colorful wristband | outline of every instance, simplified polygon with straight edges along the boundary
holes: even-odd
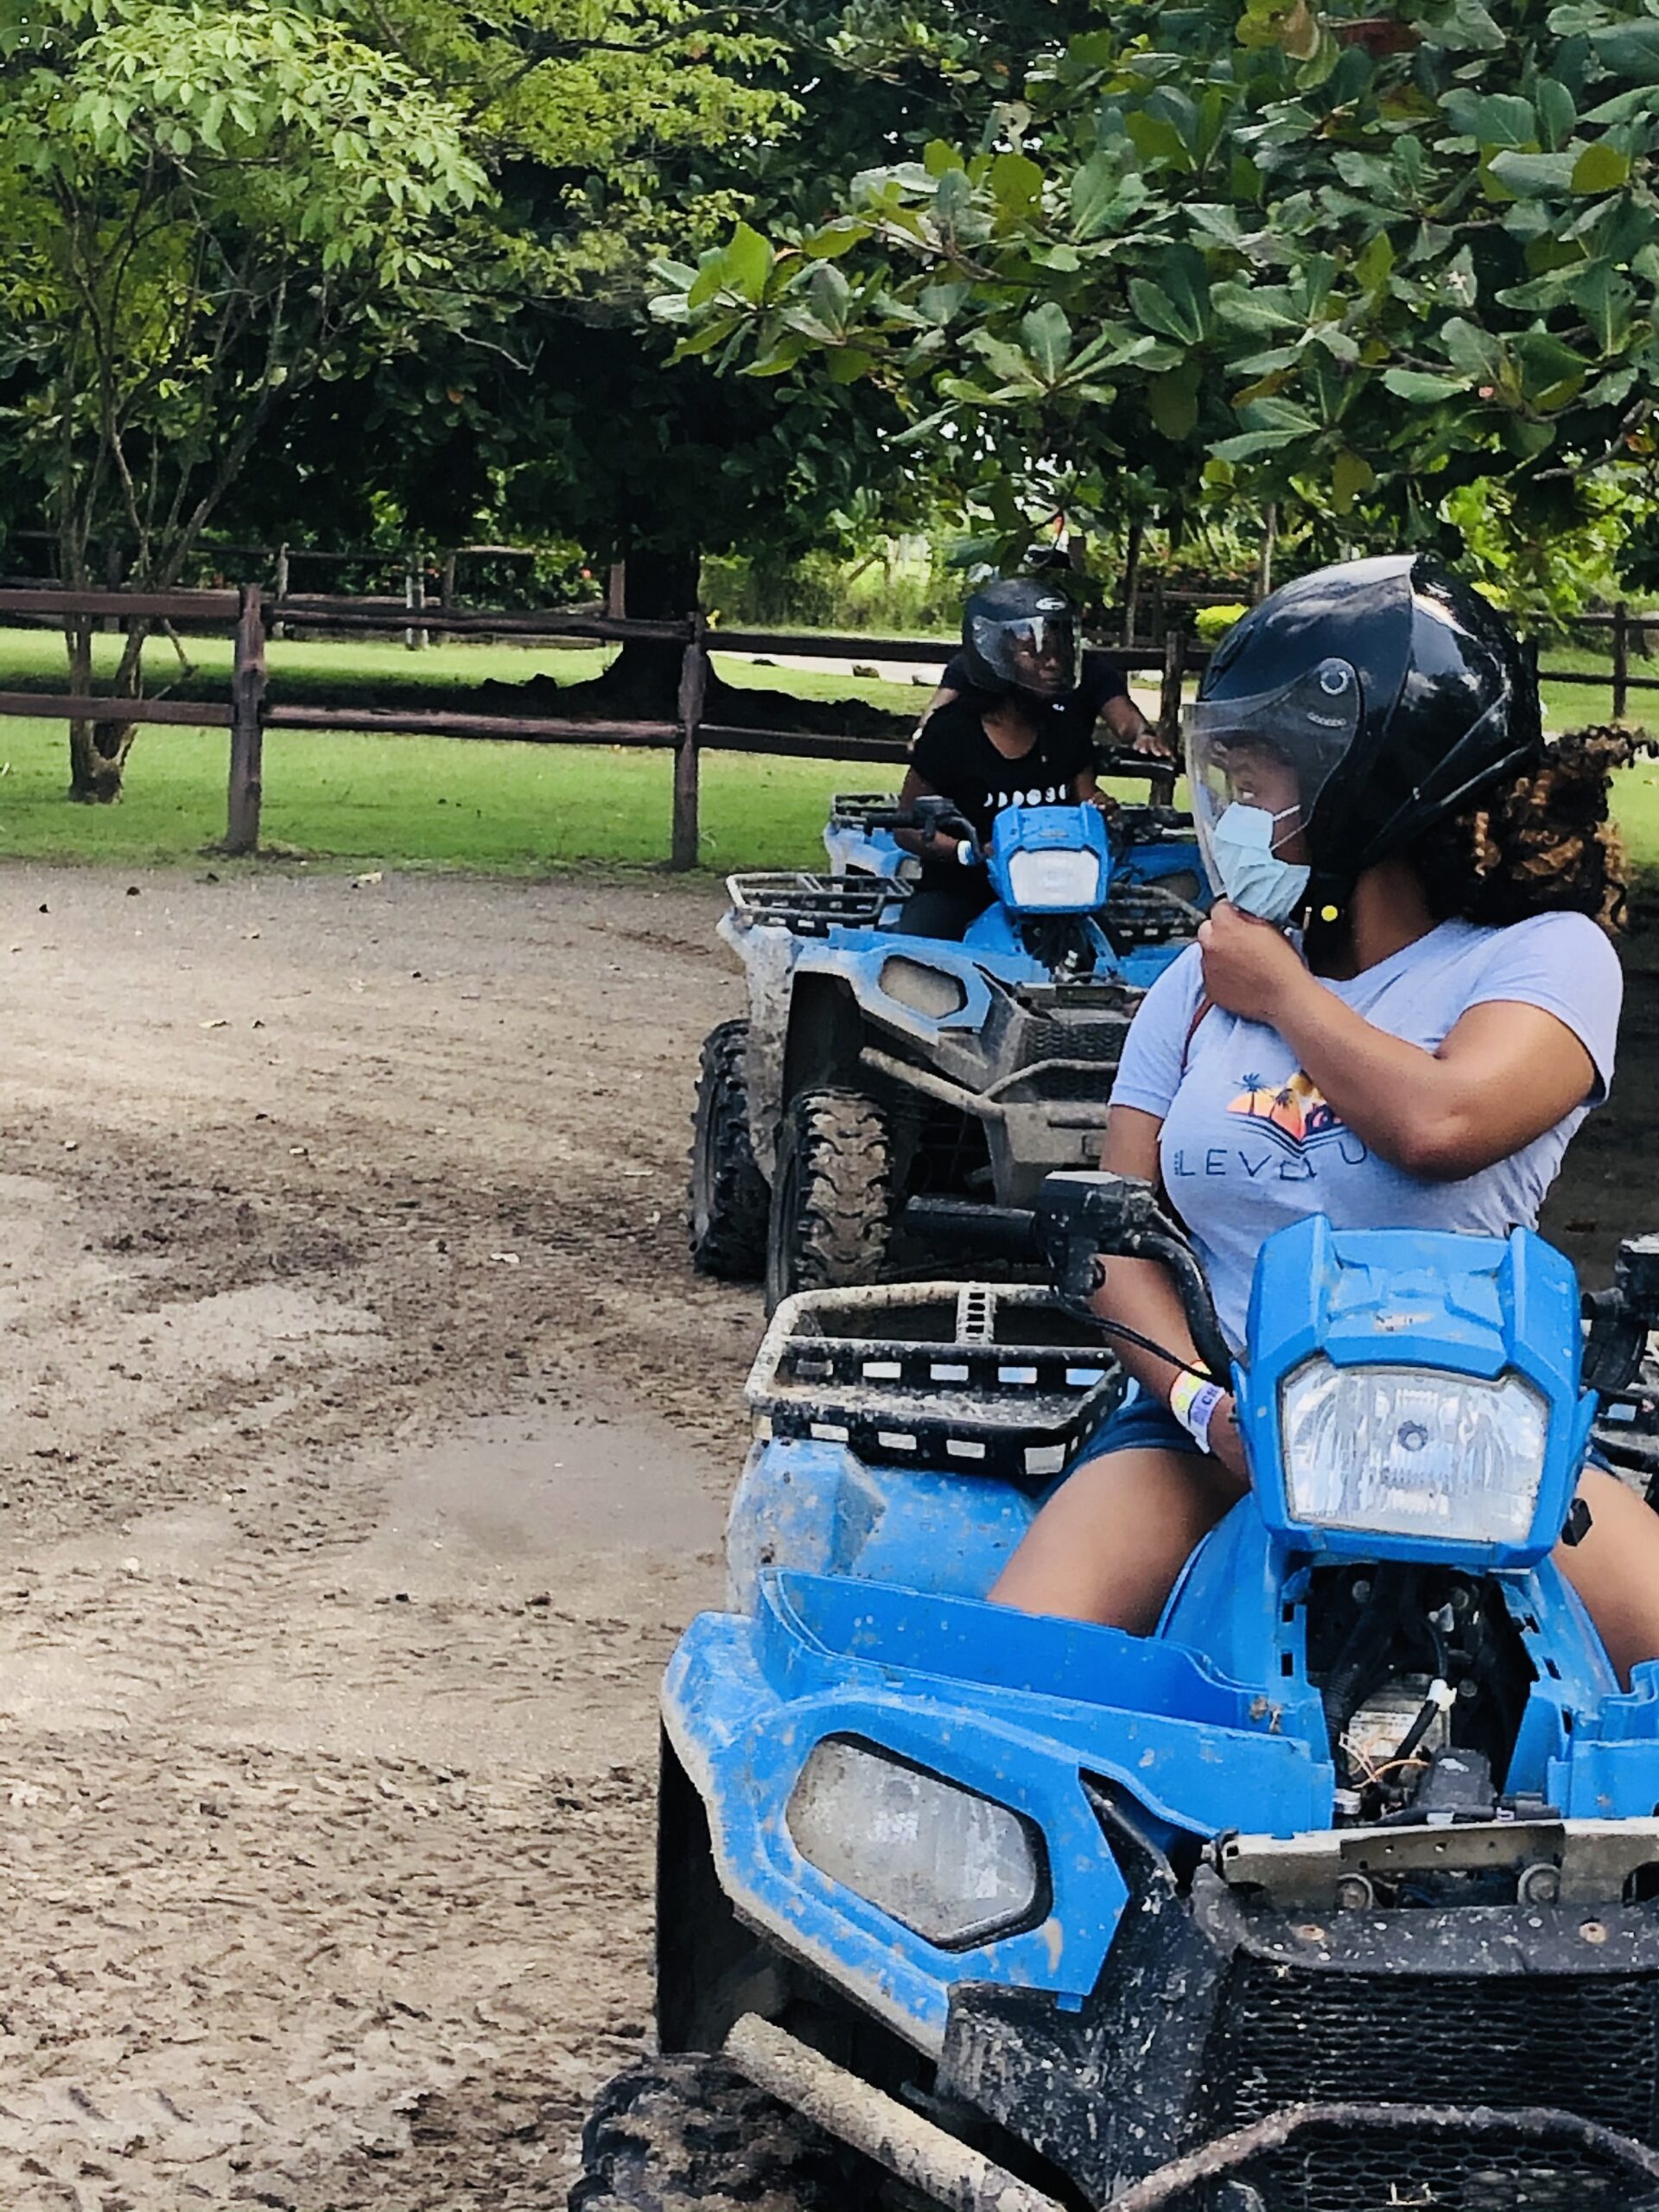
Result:
[[[1178,1376],[1170,1391],[1170,1411],[1201,1448],[1207,1450],[1211,1421],[1226,1393],[1220,1385],[1185,1370]]]

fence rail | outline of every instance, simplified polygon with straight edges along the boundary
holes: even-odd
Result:
[[[0,716],[222,728],[230,733],[226,852],[246,854],[258,849],[264,730],[283,728],[418,734],[527,743],[628,746],[671,751],[674,756],[671,867],[695,868],[699,847],[699,760],[708,751],[902,766],[908,744],[904,737],[853,738],[799,729],[752,728],[705,720],[711,653],[943,665],[954,652],[954,641],[784,633],[755,630],[709,631],[702,616],[642,620],[572,609],[521,612],[422,607],[317,594],[269,599],[256,583],[235,590],[71,590],[54,586],[0,588],[0,613],[44,620],[202,625],[233,630],[234,647],[228,699],[201,702],[79,695],[63,691],[0,691]],[[313,627],[358,632],[399,628],[411,617],[426,629],[454,636],[512,636],[601,645],[632,640],[680,647],[676,718],[616,720],[472,711],[434,688],[431,707],[319,706],[270,697],[265,639],[279,629]],[[1659,676],[1630,673],[1630,645],[1645,652],[1646,632],[1659,629],[1659,613],[1633,612],[1622,604],[1608,613],[1580,617],[1584,627],[1611,632],[1609,671],[1541,670],[1547,681],[1610,689],[1615,721],[1624,718],[1632,690],[1659,690]],[[1209,653],[1179,629],[1168,629],[1160,645],[1111,648],[1126,670],[1155,671],[1159,678],[1159,728],[1174,752],[1185,681],[1206,665]],[[1173,784],[1173,767],[1154,782],[1166,797]]]

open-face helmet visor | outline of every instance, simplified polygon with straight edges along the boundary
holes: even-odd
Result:
[[[1078,667],[1077,621],[1068,600],[1055,592],[1041,597],[1031,613],[1004,617],[984,612],[969,612],[968,640],[981,663],[1001,684],[1044,701],[1057,699],[1077,687]]]
[[[1279,690],[1249,696],[1200,698],[1184,713],[1186,767],[1192,811],[1207,873],[1222,894],[1249,911],[1275,921],[1287,919],[1296,893],[1306,886],[1312,858],[1307,833],[1320,792],[1359,734],[1363,702],[1357,671],[1345,659],[1326,658]]]

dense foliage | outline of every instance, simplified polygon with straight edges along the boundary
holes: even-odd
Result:
[[[1497,19],[1478,0],[1402,0],[1384,19],[1347,1],[1316,16],[1303,0],[1221,4],[1113,9],[1109,20],[1033,54],[1020,81],[981,105],[976,134],[939,137],[860,174],[826,222],[741,226],[721,248],[667,271],[658,312],[683,332],[682,348],[754,379],[884,389],[906,414],[913,464],[992,517],[1011,543],[1050,511],[1197,512],[1206,501],[1290,503],[1307,512],[1330,549],[1369,537],[1460,543],[1455,496],[1468,486],[1503,486],[1482,522],[1534,547],[1589,520],[1587,486],[1613,476],[1643,516],[1652,475],[1659,245],[1651,156],[1659,131],[1659,5],[1518,0]]]

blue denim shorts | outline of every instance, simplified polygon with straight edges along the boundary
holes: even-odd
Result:
[[[1090,1440],[1086,1458],[1090,1460],[1128,1449],[1154,1448],[1167,1450],[1190,1456],[1203,1456],[1198,1443],[1165,1404],[1147,1393],[1139,1384],[1132,1383],[1123,1402]]]

